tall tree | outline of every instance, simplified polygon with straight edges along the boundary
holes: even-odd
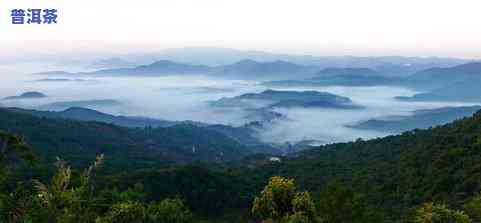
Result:
[[[252,209],[252,214],[257,218],[268,221],[275,222],[317,222],[315,207],[310,195],[308,192],[296,192],[296,188],[294,180],[276,176],[269,179],[269,182],[262,191],[260,195],[255,198]]]

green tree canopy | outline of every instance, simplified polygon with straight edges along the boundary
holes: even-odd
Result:
[[[138,202],[126,201],[128,202],[123,202],[113,205],[110,210],[105,217],[99,218],[96,221],[96,223],[141,223],[145,222],[146,216],[146,212],[145,208],[142,203]]]
[[[320,194],[319,205],[319,212],[320,216],[325,222],[332,223],[340,223],[373,222],[375,217],[371,215],[369,210],[367,210],[365,203],[362,196],[356,193],[352,190],[338,183],[334,182],[335,183],[330,183],[322,190]]]
[[[441,205],[432,203],[425,203],[419,207],[416,211],[413,221],[413,223],[471,223],[471,218],[462,211],[448,209],[445,205]]]
[[[316,222],[315,206],[308,192],[296,192],[296,187],[293,179],[288,179],[276,176],[271,178],[270,179],[268,185],[266,185],[259,196],[255,198],[252,209],[252,214],[257,218],[269,221],[278,222]]]
[[[155,223],[159,222],[166,223],[193,223],[193,215],[191,212],[181,199],[176,198],[174,199],[165,199],[158,203],[150,205],[147,210],[149,222]]]
[[[481,222],[481,194],[478,194],[478,195],[469,200],[464,206],[464,209],[469,216],[476,222]]]

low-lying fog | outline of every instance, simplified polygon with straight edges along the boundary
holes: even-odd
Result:
[[[206,105],[206,101],[235,96],[246,93],[260,92],[268,88],[251,81],[217,80],[206,77],[194,76],[146,77],[51,77],[15,72],[10,69],[1,69],[0,73],[2,80],[0,84],[0,98],[20,94],[27,91],[38,91],[47,95],[47,98],[38,99],[6,100],[0,101],[3,106],[13,106],[27,108],[32,108],[52,102],[80,100],[107,99],[118,100],[122,104],[111,106],[95,106],[91,108],[104,112],[119,115],[145,116],[168,120],[191,120],[210,123],[218,123],[238,126],[244,124],[246,114],[241,110],[231,110],[227,111],[212,108]],[[282,143],[286,141],[317,140],[326,143],[353,140],[357,138],[370,138],[386,135],[387,133],[351,129],[344,126],[368,119],[388,115],[405,115],[417,109],[435,108],[450,105],[465,105],[460,103],[444,103],[404,102],[393,100],[394,96],[410,96],[417,92],[406,89],[391,87],[316,87],[312,88],[297,88],[288,90],[315,90],[328,92],[351,98],[355,103],[365,106],[365,109],[349,110],[327,109],[307,109],[303,108],[289,109],[277,109],[276,111],[287,116],[288,120],[280,121],[261,132],[260,136],[264,141]]]

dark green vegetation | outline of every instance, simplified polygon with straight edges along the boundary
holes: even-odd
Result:
[[[162,120],[160,120],[142,117],[116,116],[104,113],[91,109],[79,107],[71,107],[62,111],[47,111],[33,110],[17,108],[8,108],[9,111],[30,114],[38,117],[53,118],[57,118],[77,120],[82,121],[94,121],[108,123],[126,127],[145,127],[149,126],[154,127],[167,127],[182,123],[178,123]]]
[[[188,124],[182,124],[164,128],[126,128],[100,122],[84,122],[58,118],[54,119],[34,116],[33,115],[1,108],[0,113],[0,129],[23,136],[41,156],[51,161],[57,156],[70,160],[75,164],[85,164],[99,153],[103,153],[110,158],[106,163],[107,169],[133,169],[141,167],[149,167],[172,163],[183,163],[195,161],[225,161],[236,160],[257,150],[257,148],[242,145],[238,141],[219,132]]]
[[[40,159],[35,160],[24,140],[9,134],[2,133],[0,138],[1,152],[1,207],[2,220],[12,222],[164,222],[158,219],[177,219],[169,222],[247,222],[251,219],[261,219],[267,222],[427,222],[479,222],[481,214],[481,200],[478,195],[481,185],[481,113],[446,125],[426,130],[409,131],[399,135],[365,141],[360,139],[355,142],[331,144],[299,153],[295,158],[283,157],[282,162],[261,161],[269,156],[248,157],[234,163],[192,163],[184,165],[158,165],[169,157],[164,154],[169,153],[185,158],[184,163],[194,160],[183,151],[190,151],[192,140],[199,140],[199,149],[215,148],[225,138],[214,134],[197,139],[194,133],[207,134],[204,129],[197,132],[193,127],[130,129],[94,122],[85,122],[42,118],[2,109],[0,116],[0,129],[22,135]],[[51,167],[55,156],[60,156],[69,162],[58,160],[56,169]],[[238,155],[235,149],[229,150],[222,146],[224,154]],[[80,172],[70,168],[68,163],[86,170]],[[88,165],[99,153],[104,153],[106,157],[98,156],[93,165]],[[168,145],[187,145],[185,149]],[[273,178],[269,181],[272,176],[282,176],[290,179]],[[213,160],[207,152],[207,161]],[[215,144],[208,144],[210,138]],[[151,137],[145,137],[147,131]],[[148,152],[149,156],[141,155]]]
[[[359,140],[355,142],[327,145],[319,149],[304,152],[297,158],[272,169],[271,173],[294,177],[306,190],[315,191],[330,181],[335,180],[351,187],[357,192],[364,195],[367,203],[373,205],[378,212],[384,214],[385,219],[397,219],[407,215],[413,207],[427,201],[434,201],[447,204],[459,208],[479,192],[481,175],[479,161],[481,157],[481,145],[480,141],[481,129],[481,113],[476,113],[472,118],[468,118],[437,128],[407,132],[400,135],[365,141]]]
[[[478,111],[481,110],[481,106],[468,106],[464,107],[445,107],[436,109],[418,110],[411,115],[407,116],[393,116],[383,117],[380,119],[371,119],[349,127],[360,129],[366,129],[392,133],[399,133],[414,129],[424,129],[448,123],[453,121],[459,119],[471,116]]]
[[[103,165],[103,155],[98,156],[93,164],[80,173],[75,173],[64,161],[59,159],[55,164],[56,170],[49,183],[44,183],[37,179],[32,179],[28,181],[19,181],[13,188],[11,175],[18,164],[13,164],[9,157],[17,157],[16,162],[29,161],[31,156],[25,157],[25,153],[30,151],[24,141],[17,137],[0,132],[0,141],[3,146],[0,156],[1,160],[0,171],[2,178],[0,182],[0,222],[61,222],[65,223],[88,222],[122,223],[149,222],[159,222],[188,223],[193,222],[193,216],[182,200],[175,198],[167,198],[160,201],[147,204],[142,201],[144,194],[137,188],[127,190],[120,193],[114,189],[98,191],[96,182],[98,169]]]
[[[246,127],[234,127],[226,125],[222,125],[218,124],[214,125],[191,121],[171,121],[133,116],[116,116],[85,108],[77,107],[72,107],[62,111],[44,111],[15,108],[5,108],[9,111],[32,115],[38,117],[61,119],[67,119],[83,121],[91,121],[107,123],[125,127],[141,128],[152,127],[162,127],[189,126],[191,125],[197,128],[205,129],[205,131],[210,131],[217,132],[234,140],[246,147],[251,147],[266,152],[274,153],[279,153],[280,151],[271,146],[264,143],[254,136],[255,132],[252,128]],[[275,117],[269,117],[269,113],[267,111],[262,113],[259,110],[255,115],[263,115],[263,117],[250,117],[254,120],[269,120]]]

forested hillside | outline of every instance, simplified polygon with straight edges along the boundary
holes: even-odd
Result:
[[[473,117],[464,119],[439,127],[426,130],[413,130],[400,135],[365,141],[360,139],[355,142],[326,145],[314,150],[305,151],[296,158],[270,168],[262,167],[252,172],[264,172],[265,177],[272,175],[280,175],[294,178],[305,189],[316,192],[326,184],[335,181],[351,187],[356,191],[364,195],[368,203],[379,211],[385,214],[387,218],[398,219],[408,214],[412,208],[424,202],[431,201],[448,204],[459,208],[473,196],[480,192],[481,178],[481,113],[477,112]]]
[[[120,160],[118,156],[130,153],[113,153],[108,150],[94,149],[92,153],[106,153],[97,158],[90,168],[82,162],[76,164],[87,169],[83,172],[70,169],[69,165],[86,156],[80,156],[83,147],[68,146],[73,136],[86,140],[83,145],[119,146],[112,148],[128,150],[119,145],[134,144],[136,149],[146,146],[126,139],[138,139],[141,129],[125,129],[99,123],[79,122],[35,118],[16,113],[2,112],[1,129],[23,133],[28,143],[17,137],[2,132],[2,199],[0,204],[7,222],[23,222],[28,219],[38,222],[165,222],[159,219],[178,219],[170,222],[247,222],[257,220],[274,222],[481,222],[481,199],[478,195],[481,181],[481,113],[446,125],[426,130],[413,130],[399,135],[365,141],[361,139],[354,142],[332,144],[302,152],[294,158],[283,157],[281,162],[269,162],[267,156],[257,156],[230,163],[200,163],[143,166],[131,167],[131,163],[138,162],[138,157],[124,155]],[[30,159],[37,156],[66,156],[65,160],[57,161],[56,170],[50,173],[35,173],[35,167],[28,168],[30,162],[45,165],[54,160]],[[69,126],[56,129],[56,137],[47,137],[42,129],[49,129],[60,124]],[[104,144],[94,140],[93,134],[100,134],[99,129],[110,144]],[[181,143],[189,139],[189,135],[174,135],[171,142]],[[101,171],[104,165],[112,161],[125,163],[111,166],[109,171]],[[31,155],[29,144],[43,148],[33,150],[36,155]],[[162,162],[163,156],[157,156],[158,162]],[[49,204],[45,209],[37,208]],[[83,132],[83,127],[90,131]],[[168,213],[175,213],[174,218]]]
[[[227,161],[236,159],[253,152],[234,140],[218,132],[187,124],[178,125],[165,128],[127,128],[100,122],[86,122],[63,119],[54,119],[38,117],[24,113],[14,112],[7,109],[0,109],[0,129],[23,136],[39,155],[51,162],[58,156],[71,161],[76,166],[82,165],[84,166],[98,154],[103,153],[109,157],[105,167],[134,169],[142,167],[149,167],[177,163],[188,163],[196,160],[205,161]]]

